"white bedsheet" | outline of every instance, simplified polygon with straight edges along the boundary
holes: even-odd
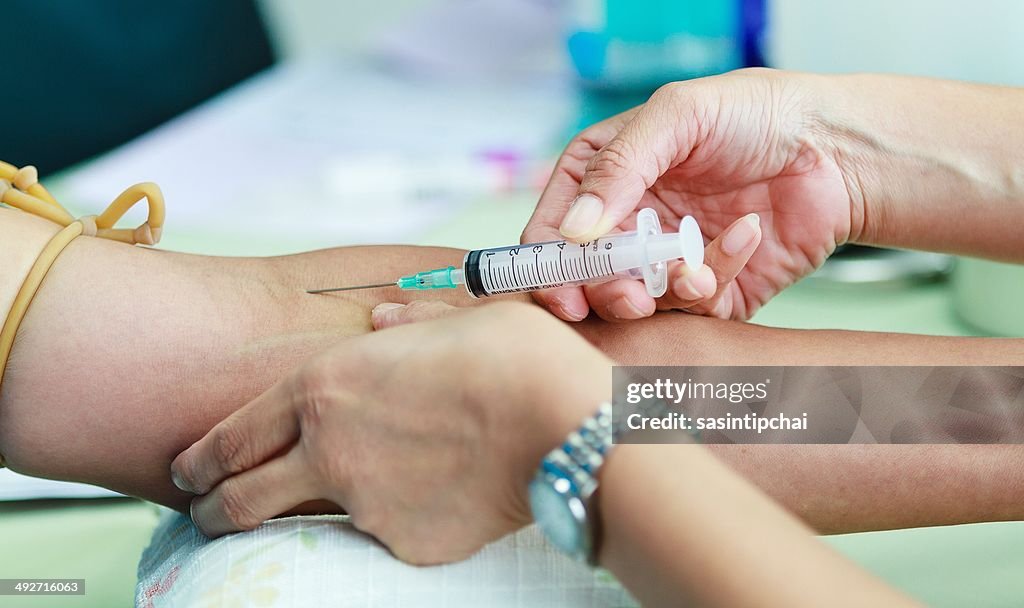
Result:
[[[140,562],[136,602],[139,607],[227,606],[310,607],[324,606],[395,607],[570,607],[633,606],[637,604],[609,573],[590,569],[553,551],[533,527],[486,547],[482,552],[462,563],[426,568],[411,567],[393,558],[379,543],[355,530],[340,516],[296,517],[272,521],[257,530],[210,541],[201,536],[185,516],[167,512]]]

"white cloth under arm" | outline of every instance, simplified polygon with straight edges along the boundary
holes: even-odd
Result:
[[[186,517],[167,510],[140,562],[135,604],[140,608],[238,606],[292,607],[345,606],[372,608],[452,607],[568,607],[637,606],[635,600],[606,572],[593,570],[554,551],[534,526],[489,546],[469,560],[457,564],[420,568],[403,564],[371,538],[355,530],[339,516],[296,517],[274,520],[251,532],[236,534],[211,541],[202,536]]]

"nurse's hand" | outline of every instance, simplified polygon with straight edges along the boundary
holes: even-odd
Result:
[[[356,527],[378,538],[400,559],[421,565],[458,560],[531,521],[526,487],[542,457],[611,395],[610,361],[562,323],[533,305],[500,303],[465,311],[433,310],[429,304],[410,304],[406,320],[441,315],[445,317],[354,338],[316,357],[222,423],[177,458],[172,468],[177,486],[201,495],[192,504],[195,524],[210,537],[251,528],[306,501],[324,498],[345,508]]]
[[[522,236],[523,242],[569,239],[586,242],[612,231],[633,229],[638,208],[654,207],[669,231],[675,231],[683,215],[694,215],[710,242],[706,251],[706,266],[692,273],[680,262],[670,268],[669,292],[656,302],[639,281],[621,280],[598,285],[536,292],[534,298],[564,320],[581,320],[592,310],[607,320],[630,320],[648,316],[662,308],[677,308],[721,318],[747,319],[775,294],[820,266],[834,249],[857,233],[863,214],[825,131],[816,121],[815,77],[758,69],[666,85],[641,106],[597,124],[580,133],[566,148]]]

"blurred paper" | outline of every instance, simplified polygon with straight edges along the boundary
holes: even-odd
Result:
[[[488,82],[437,83],[396,76],[363,64],[320,62],[280,64],[192,111],[74,171],[60,185],[58,191],[76,212],[93,214],[127,186],[140,181],[157,181],[167,200],[167,233],[194,230],[244,241],[261,241],[258,252],[268,253],[267,241],[285,232],[302,235],[302,249],[357,243],[412,243],[462,210],[467,202],[509,186],[501,168],[511,160],[529,164],[554,154],[574,113],[570,88],[548,82],[506,84],[496,77]],[[366,171],[369,162],[373,181],[351,179],[353,174]],[[425,184],[423,175],[439,176]]]
[[[17,474],[7,469],[0,469],[0,501],[10,501],[44,499],[90,498],[111,497],[116,497],[121,495],[105,489],[84,484],[63,482],[31,478]]]

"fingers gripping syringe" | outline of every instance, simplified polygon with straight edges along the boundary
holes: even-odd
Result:
[[[308,293],[316,293],[395,286],[408,290],[426,290],[452,288],[462,285],[475,297],[531,291],[564,286],[599,283],[619,278],[642,279],[651,297],[661,297],[667,290],[667,262],[682,258],[690,269],[696,270],[703,264],[704,244],[702,233],[695,219],[688,215],[681,221],[678,233],[662,233],[660,221],[654,209],[646,208],[637,213],[637,231],[611,234],[586,243],[556,241],[474,250],[465,255],[461,269],[451,266],[402,277],[393,283],[313,290]]]

